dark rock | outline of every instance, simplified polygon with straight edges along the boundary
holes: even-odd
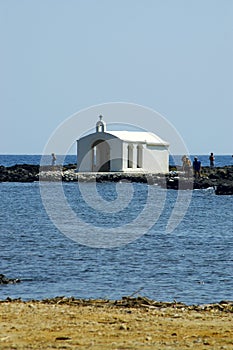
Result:
[[[10,279],[5,276],[6,275],[0,274],[0,284],[10,284],[19,283],[20,281],[20,279]]]
[[[63,168],[64,172],[66,170],[70,170],[74,169],[74,171],[77,167],[77,164],[67,164],[69,165],[64,165]]]
[[[29,182],[38,181],[39,166],[37,165],[23,164],[16,164],[16,165],[9,167],[0,166],[0,182]]]
[[[215,173],[211,173],[211,175],[210,173],[208,177],[210,178],[208,179],[219,179],[220,178],[219,174]]]
[[[192,185],[194,189],[202,189],[211,188],[215,189],[215,194],[232,194],[233,180],[233,166],[225,166],[227,167],[217,168],[203,167],[201,176],[198,178],[186,178],[184,173],[181,171],[171,171],[167,177],[167,188],[170,189],[180,190],[184,189],[192,189]]]
[[[177,178],[168,178],[167,181],[167,189],[173,189],[178,190],[179,188],[179,179]]]
[[[204,189],[209,188],[214,186],[214,181],[210,179],[206,178],[198,178],[200,179],[195,179],[194,182],[194,189]]]
[[[63,340],[64,341],[65,340],[69,340],[72,338],[65,336],[60,336],[55,338],[56,341]]]
[[[222,183],[224,184],[220,184],[215,187],[215,194],[218,195],[233,195],[233,183]]]

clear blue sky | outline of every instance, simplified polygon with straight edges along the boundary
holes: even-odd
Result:
[[[97,104],[113,101],[131,102],[150,107],[165,116],[175,127],[182,136],[191,154],[205,154],[212,151],[216,154],[233,154],[233,0],[0,0],[0,40],[1,44],[0,67],[0,104],[1,126],[0,153],[27,154],[41,154],[48,137],[58,125],[69,116],[81,109]],[[81,120],[77,132],[77,137],[87,129]],[[106,116],[107,121],[114,122],[110,116]],[[141,121],[135,120],[137,124],[143,127]]]

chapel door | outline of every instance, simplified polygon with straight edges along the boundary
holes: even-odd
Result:
[[[110,149],[109,145],[106,141],[102,140],[97,140],[92,146],[92,171],[95,172],[109,172],[110,170]]]

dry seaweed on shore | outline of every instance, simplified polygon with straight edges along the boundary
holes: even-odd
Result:
[[[128,308],[153,309],[157,309],[157,310],[169,308],[185,311],[186,310],[193,310],[198,312],[211,311],[217,311],[222,312],[233,313],[233,301],[223,300],[218,303],[214,303],[197,305],[187,305],[181,302],[175,300],[171,302],[165,302],[153,300],[143,296],[131,297],[126,296],[119,300],[97,299],[77,299],[73,297],[58,296],[56,297],[47,299],[39,300],[22,301],[21,299],[12,299],[8,297],[4,300],[1,300],[0,303],[18,302],[27,303],[36,303],[58,305],[88,306],[99,307],[106,307]]]

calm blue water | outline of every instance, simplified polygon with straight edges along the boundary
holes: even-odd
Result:
[[[41,155],[9,155],[3,154],[1,155],[0,156],[0,165],[7,166],[12,166],[16,164],[28,164],[39,165],[41,160]],[[77,157],[74,155],[67,155],[65,158],[64,164],[73,164],[77,162]],[[63,157],[58,155],[56,155],[57,159],[56,164],[61,164],[64,162],[62,161]],[[51,164],[51,155],[47,155],[47,165]],[[45,156],[45,160],[46,162],[46,158]]]
[[[224,299],[233,300],[233,217],[232,212],[233,196],[216,196],[211,189],[194,191],[189,209],[179,226],[170,234],[165,233],[165,228],[177,197],[177,191],[157,189],[159,195],[165,190],[166,200],[164,208],[159,219],[149,232],[138,239],[124,246],[110,249],[87,247],[71,240],[60,232],[50,220],[42,204],[38,183],[0,183],[0,257],[0,272],[11,278],[20,278],[22,282],[15,285],[0,285],[0,300],[8,296],[15,298],[20,297],[25,300],[47,298],[59,295],[74,296],[78,298],[104,298],[117,299],[141,289],[140,294],[158,300],[178,300],[189,304],[213,302]],[[86,222],[98,221],[97,225],[105,230],[109,227],[111,213],[104,217],[87,208],[80,196],[77,183],[63,183],[64,191],[70,204],[80,217],[85,217]],[[129,206],[119,219],[115,213],[112,217],[112,226],[116,227],[122,224],[122,220],[133,220],[143,208],[149,188],[144,184],[134,184],[134,193],[137,198],[133,198]],[[114,182],[98,184],[98,190],[107,201],[116,195]],[[47,186],[54,186],[55,191],[56,184],[51,183]],[[87,191],[90,184],[85,184]]]
[[[5,155],[0,155],[0,165],[7,166],[11,166],[17,164],[40,164],[41,156],[42,155],[7,155],[3,154]],[[233,165],[233,157],[230,155],[216,155],[215,158],[215,166],[219,167],[227,165]],[[181,156],[174,156],[173,158],[171,155],[169,161],[170,165],[182,165]],[[64,164],[73,164],[77,162],[77,160],[76,155],[67,155],[65,158]],[[197,155],[199,159],[202,163],[203,166],[209,166],[209,155]],[[57,164],[61,164],[62,162],[63,157],[57,155]],[[51,164],[51,157],[52,156],[48,155],[48,164]],[[192,161],[194,157],[195,155],[191,155],[190,157]]]

